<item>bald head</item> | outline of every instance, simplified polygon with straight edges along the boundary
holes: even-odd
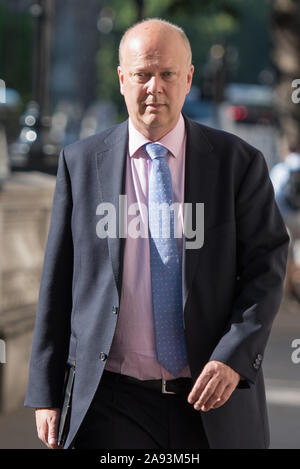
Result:
[[[190,43],[185,33],[182,28],[165,20],[155,18],[144,20],[135,24],[126,30],[120,42],[119,49],[119,64],[122,66],[126,57],[126,49],[129,42],[134,45],[141,37],[147,39],[147,37],[155,37],[162,41],[165,40],[172,40],[173,37],[177,41],[179,40],[185,48],[186,52],[187,65],[191,65],[192,61],[192,55]]]

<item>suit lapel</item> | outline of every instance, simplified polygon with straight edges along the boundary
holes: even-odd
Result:
[[[185,187],[184,202],[193,204],[193,224],[195,219],[195,214],[194,210],[197,202],[204,203],[204,225],[207,218],[206,207],[207,198],[214,192],[214,185],[217,163],[213,152],[213,148],[202,130],[200,125],[190,120],[184,116],[186,125],[187,136],[185,170]],[[184,246],[182,259],[183,285],[183,310],[185,307],[187,299],[193,280],[199,258],[199,253],[201,249],[186,249],[186,239],[184,238],[183,246]]]
[[[104,141],[101,151],[96,154],[98,176],[100,184],[100,192],[101,202],[111,203],[115,207],[116,213],[116,238],[107,237],[109,252],[116,284],[120,294],[124,243],[124,239],[119,237],[119,194],[125,194],[126,159],[128,143],[128,121],[125,121],[114,129]]]

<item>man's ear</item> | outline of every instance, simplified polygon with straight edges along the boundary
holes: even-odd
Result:
[[[124,84],[124,74],[121,67],[119,65],[117,69],[117,70],[119,78],[120,90],[120,92],[123,96],[124,94],[123,88]]]
[[[191,88],[192,82],[194,71],[194,67],[192,64],[189,69],[189,71],[187,77],[187,94],[189,93]]]

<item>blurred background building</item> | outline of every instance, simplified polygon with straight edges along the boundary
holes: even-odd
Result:
[[[300,162],[300,105],[300,33],[300,0],[222,0],[88,0],[0,0],[0,291],[0,447],[35,447],[33,417],[29,409],[21,410],[27,380],[28,364],[38,291],[49,220],[59,152],[63,146],[105,129],[127,117],[123,98],[120,94],[116,68],[118,64],[118,45],[123,32],[137,20],[148,17],[161,17],[182,26],[191,41],[195,71],[192,89],[185,102],[184,111],[188,116],[204,124],[235,133],[263,152],[274,184],[275,193],[291,236],[290,255],[283,302],[265,360],[274,447],[299,447],[294,432],[300,413],[299,367],[291,360],[291,342],[298,336],[300,307]],[[32,425],[25,439],[26,425]],[[285,426],[286,431],[280,431],[279,422]]]

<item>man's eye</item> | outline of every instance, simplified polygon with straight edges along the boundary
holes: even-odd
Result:
[[[134,76],[136,77],[134,78],[141,79],[148,79],[149,76],[150,75],[144,72],[137,72]]]
[[[163,75],[165,78],[171,78],[173,76],[173,72],[167,71],[169,72],[164,72]]]
[[[133,74],[134,81],[135,80],[139,82],[147,82],[152,76],[150,73],[146,72],[137,72]],[[166,80],[169,80],[173,78],[174,74],[174,72],[168,71],[161,73],[161,77]]]

